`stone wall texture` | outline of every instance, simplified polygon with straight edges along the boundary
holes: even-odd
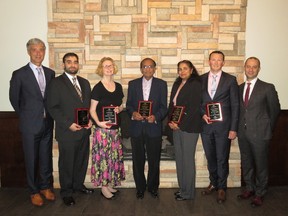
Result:
[[[62,56],[68,52],[74,52],[79,55],[81,64],[80,75],[88,79],[93,87],[101,78],[94,73],[100,59],[105,56],[113,57],[120,71],[115,76],[115,81],[120,82],[123,86],[126,102],[127,87],[130,80],[141,76],[139,64],[144,57],[152,57],[157,63],[156,76],[167,81],[169,93],[177,75],[176,66],[179,61],[186,59],[191,60],[201,75],[209,70],[208,57],[213,50],[222,50],[225,54],[225,65],[223,70],[236,76],[239,83],[243,83],[243,66],[245,55],[245,40],[247,0],[108,0],[47,0],[48,8],[48,36],[50,67],[55,69],[58,75],[62,73]],[[227,186],[232,187],[240,186],[240,158],[237,140],[232,143],[230,159],[230,173]],[[199,139],[196,155],[197,171],[196,187],[206,187],[209,182],[205,156],[202,146],[201,139]],[[177,181],[175,171],[175,161],[161,161],[161,187],[177,187]],[[58,152],[57,144],[55,140],[53,153],[54,167],[55,187],[59,187],[58,174]],[[123,183],[123,187],[134,187],[132,172],[131,161],[126,161],[127,179]],[[90,184],[89,168],[85,183]]]

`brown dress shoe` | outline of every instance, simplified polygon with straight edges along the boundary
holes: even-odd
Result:
[[[201,194],[204,195],[209,195],[217,189],[211,184],[209,184],[209,186],[202,191]]]
[[[38,193],[31,195],[31,201],[33,205],[38,206],[42,206],[43,204],[44,203],[42,198],[39,193]]]
[[[248,199],[254,195],[255,194],[254,191],[248,191],[246,190],[241,194],[236,197],[240,200],[244,200],[243,199],[245,200]]]
[[[263,197],[257,196],[255,196],[252,201],[251,204],[252,207],[255,208],[253,207],[258,207],[262,205],[263,203]]]
[[[226,193],[223,189],[219,189],[218,192],[217,201],[220,205],[221,204],[226,200]]]
[[[46,190],[41,190],[40,192],[45,198],[46,199],[50,201],[54,201],[55,199],[55,194],[50,190],[52,189],[44,189]]]

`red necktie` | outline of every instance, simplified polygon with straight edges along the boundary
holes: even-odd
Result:
[[[249,98],[250,88],[251,82],[250,84],[248,81],[247,86],[244,99],[244,104],[246,108],[248,105]]]

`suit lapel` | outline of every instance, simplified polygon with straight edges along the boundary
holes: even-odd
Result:
[[[65,84],[69,89],[70,92],[72,92],[73,96],[82,103],[81,99],[80,98],[77,93],[77,92],[72,83],[65,73],[63,73],[63,80]],[[82,87],[79,81],[78,79],[78,81],[81,87],[81,91],[82,89]]]
[[[32,69],[30,68],[29,63],[26,68],[27,72],[27,79],[32,81],[31,82],[31,83],[37,91],[38,97],[39,95],[42,99],[44,97],[42,96],[40,88],[37,80]]]

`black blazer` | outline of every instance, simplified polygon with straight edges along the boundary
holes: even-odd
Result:
[[[153,77],[149,98],[149,100],[153,100],[152,110],[152,114],[155,115],[156,123],[151,123],[133,120],[131,121],[130,128],[129,132],[131,137],[139,137],[142,132],[143,127],[145,126],[148,136],[153,137],[162,136],[162,121],[165,117],[167,113],[167,83],[163,80]],[[138,101],[143,100],[142,77],[137,79],[130,81],[128,85],[128,93],[126,107],[131,119],[133,111],[138,111]]]
[[[177,97],[176,105],[181,106],[185,106],[185,111],[183,116],[182,117],[181,121],[178,126],[181,130],[190,133],[200,133],[202,130],[201,111],[200,113],[201,107],[201,83],[199,78],[189,78],[191,79],[187,80],[185,84],[180,91]],[[174,104],[173,105],[173,100],[178,89],[180,85],[180,82],[174,82],[170,95],[169,112],[168,116],[170,117],[171,116]]]
[[[248,106],[244,107],[243,96],[244,87],[245,83],[241,84],[239,88],[240,100],[240,115],[238,137],[244,137],[245,133],[249,133],[251,138],[252,137],[259,139],[267,140],[272,138],[272,132],[276,122],[278,115],[280,111],[280,105],[277,92],[273,84],[267,83],[262,81],[258,79],[256,82],[252,92],[250,96]],[[244,128],[246,124],[247,129]]]
[[[207,124],[203,121],[203,133],[210,133],[213,129],[221,133],[227,133],[230,131],[236,131],[236,133],[238,129],[239,111],[239,93],[237,81],[235,76],[229,74],[222,71],[222,74],[216,91],[213,99],[212,100],[208,91],[208,78],[209,72],[201,75],[202,87],[202,107],[201,111],[203,116],[206,112],[206,104],[210,102],[220,102],[222,106],[223,121],[219,122],[214,122],[211,124]]]
[[[44,108],[46,111],[46,116],[48,124],[53,128],[53,121],[46,109],[45,104],[46,97],[47,87],[49,83],[55,76],[55,72],[49,68],[42,66],[45,75],[46,85],[44,99],[41,93],[39,85],[33,71],[30,67],[28,62],[28,64],[13,72],[10,82],[9,97],[11,104],[16,112],[19,116],[20,123],[19,126],[21,132],[25,132],[36,133],[40,131],[42,126],[42,122],[44,115]]]
[[[90,105],[91,91],[91,87],[89,81],[79,76],[77,78],[81,88],[83,100],[82,102],[75,89],[72,83],[64,72],[63,74],[53,79],[48,87],[47,96],[47,107],[48,111],[56,122],[55,135],[56,139],[62,141],[74,141],[82,139],[84,135],[88,135],[92,132],[84,128],[79,131],[72,132],[69,128],[75,120],[75,108],[88,108],[89,110]]]

